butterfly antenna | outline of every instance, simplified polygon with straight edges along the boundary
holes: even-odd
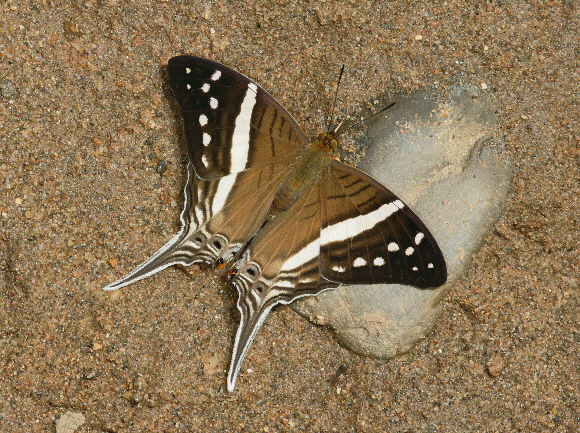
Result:
[[[342,77],[344,72],[345,67],[346,66],[342,65],[339,76],[338,81],[335,92],[332,108],[329,113],[328,117],[327,128],[328,133],[330,133],[330,125],[332,117],[333,114],[336,106],[337,101],[337,97]]]
[[[341,134],[358,125],[375,117],[392,107],[396,104],[396,102],[392,102],[385,107],[383,108],[379,111],[370,116],[352,124],[347,128],[340,131]]]

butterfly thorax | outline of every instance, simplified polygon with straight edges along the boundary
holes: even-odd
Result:
[[[291,172],[285,180],[273,201],[271,215],[275,215],[289,208],[312,182],[318,178],[333,156],[333,149],[337,146],[334,133],[320,133],[316,140],[312,141],[305,150]]]

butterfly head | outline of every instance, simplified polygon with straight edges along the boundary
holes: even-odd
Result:
[[[340,122],[337,127],[333,130],[329,132],[325,133],[320,133],[317,138],[316,143],[317,146],[320,150],[330,152],[334,150],[337,146],[337,141],[336,139],[339,134],[344,122]]]

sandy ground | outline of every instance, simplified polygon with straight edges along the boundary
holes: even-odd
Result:
[[[0,3],[0,389],[0,432],[54,432],[56,421],[67,411],[84,414],[86,421],[76,432],[308,431],[325,432],[426,431],[430,432],[577,431],[580,425],[580,299],[580,181],[580,6],[577,1],[492,1],[259,2],[251,6],[241,2],[129,2],[110,0],[77,2],[8,0]],[[207,56],[249,75],[279,99],[311,135],[324,125],[324,113],[333,97],[339,66],[347,64],[337,115],[354,114],[368,98],[459,79],[494,91],[499,122],[492,145],[513,163],[514,177],[506,211],[475,258],[471,269],[447,298],[445,315],[434,331],[409,354],[387,362],[362,358],[337,345],[330,330],[310,324],[285,306],[273,311],[250,350],[234,394],[225,391],[225,375],[238,319],[235,291],[212,270],[170,271],[108,295],[99,289],[129,271],[170,238],[179,226],[186,158],[179,113],[168,87],[164,65],[169,57],[184,53]],[[162,160],[168,168],[161,176],[156,169]]]

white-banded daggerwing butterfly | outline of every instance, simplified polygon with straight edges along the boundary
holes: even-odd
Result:
[[[181,107],[190,162],[180,232],[148,260],[125,277],[107,286],[105,290],[118,289],[176,264],[188,266],[196,262],[227,263],[239,295],[237,306],[241,315],[227,381],[228,390],[232,391],[244,356],[253,338],[270,310],[277,304],[287,304],[300,297],[315,295],[343,284],[397,283],[423,288],[437,287],[445,283],[447,276],[444,258],[435,240],[423,223],[401,200],[371,177],[333,157],[338,130],[320,135],[311,142],[288,112],[271,96],[248,78],[219,63],[193,56],[177,56],[168,61],[169,83]]]

